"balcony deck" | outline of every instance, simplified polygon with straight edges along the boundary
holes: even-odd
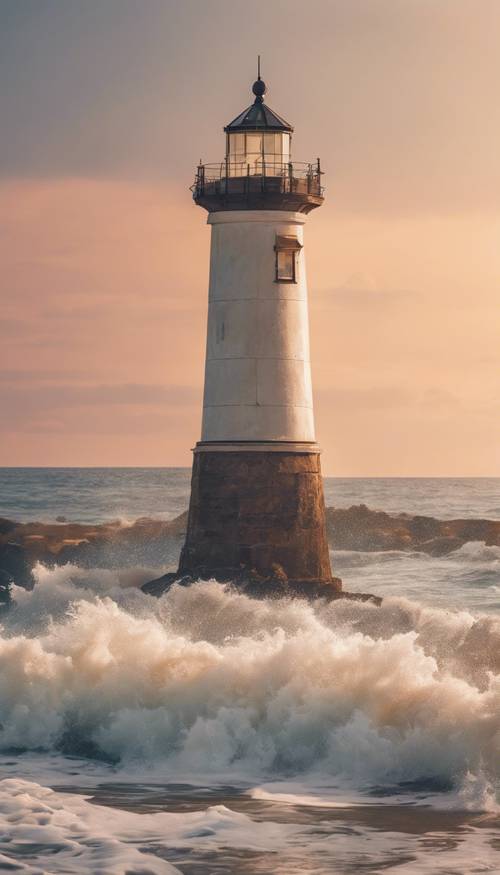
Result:
[[[191,188],[195,202],[210,212],[226,210],[244,210],[261,209],[293,211],[307,213],[324,202],[324,189],[321,183],[321,173],[319,161],[315,164],[306,164],[290,163],[279,165],[274,163],[266,169],[265,164],[260,173],[252,172],[242,173],[240,168],[225,161],[218,165],[198,165],[195,181]]]

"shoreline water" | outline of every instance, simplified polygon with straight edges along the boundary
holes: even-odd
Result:
[[[63,515],[68,521],[90,524],[120,520],[126,523],[146,516],[168,521],[182,513],[188,507],[191,471],[187,468],[0,468],[0,516],[24,522],[36,520],[51,523]],[[500,478],[348,478],[324,477],[325,505],[344,509],[353,505],[364,504],[373,509],[393,513],[405,512],[445,519],[477,517],[500,520]]]
[[[383,595],[382,607],[356,602],[310,603],[285,599],[257,601],[208,581],[178,588],[157,600],[144,595],[139,587],[168,563],[176,563],[183,525],[169,539],[164,537],[166,522],[156,519],[158,553],[144,551],[144,527],[118,524],[121,535],[135,534],[126,550],[107,544],[108,569],[98,563],[98,553],[34,562],[34,589],[14,588],[14,605],[4,618],[0,641],[0,863],[34,872],[179,873],[186,875],[291,875],[393,871],[399,875],[493,872],[500,869],[498,739],[499,735],[500,547],[476,539],[439,555],[414,549],[373,549],[334,549],[333,562],[346,587]],[[420,509],[464,506],[465,498],[443,483],[441,498],[422,484],[399,522],[416,527],[414,537],[428,534]],[[160,482],[164,510],[169,514],[183,496],[176,475]],[[469,497],[469,528],[496,499],[491,492]],[[100,499],[132,488],[125,474],[122,483],[101,485]],[[129,506],[148,504],[149,472]],[[345,536],[362,548],[348,510],[339,508],[346,520]],[[48,541],[57,551],[66,524],[59,523]],[[77,512],[93,503],[88,480]],[[395,484],[378,484],[376,508]],[[54,506],[61,500],[49,484],[47,494]],[[432,515],[438,528],[447,525],[438,513]],[[402,505],[403,497],[390,493],[390,502]],[[99,530],[96,519],[83,528]],[[44,506],[41,490],[34,503]],[[373,521],[388,521],[373,511]],[[382,525],[374,534],[387,537]]]
[[[499,779],[495,749],[498,718],[494,677],[500,669],[497,659],[498,619],[431,609],[397,598],[387,598],[380,609],[358,603],[309,606],[285,601],[257,603],[208,582],[155,601],[99,572],[78,578],[67,568],[48,570],[32,592],[22,591],[0,642],[4,677],[14,692],[10,709],[2,689],[3,751],[0,755],[0,855],[15,864],[22,842],[30,842],[31,858],[41,871],[82,873],[102,868],[112,873],[250,874],[377,872],[389,866],[397,873],[475,873],[480,852],[483,872],[497,872],[500,855],[496,846],[500,822],[494,794]]]

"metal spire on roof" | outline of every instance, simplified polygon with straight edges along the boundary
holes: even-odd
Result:
[[[257,80],[253,83],[252,90],[255,97],[255,103],[263,103],[263,96],[266,92],[266,86],[265,82],[261,79],[260,70],[260,55],[258,55],[258,76]]]

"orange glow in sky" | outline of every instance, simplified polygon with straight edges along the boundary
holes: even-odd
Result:
[[[493,0],[443,0],[435,5],[414,0],[310,2],[307,16],[321,18],[314,41],[304,40],[302,2],[273,2],[254,5],[249,21],[248,4],[218,0],[210,5],[148,2],[138,17],[136,2],[108,0],[107,4],[31,4],[0,26],[2,56],[9,75],[1,77],[0,92],[5,90],[0,177],[1,398],[0,465],[187,465],[200,430],[207,296],[209,235],[205,213],[191,203],[189,187],[197,160],[218,161],[224,153],[223,126],[249,103],[256,51],[261,51],[269,105],[295,125],[293,152],[296,160],[322,159],[327,189],[325,206],[309,216],[306,231],[316,423],[325,473],[340,475],[500,475],[499,391],[500,171],[500,114],[497,93],[500,4]],[[212,50],[218,39],[225,39],[225,51]]]

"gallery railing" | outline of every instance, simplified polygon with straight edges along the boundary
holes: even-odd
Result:
[[[322,173],[319,159],[314,163],[294,162],[280,163],[263,161],[252,165],[228,159],[218,164],[198,164],[194,183],[191,189],[194,199],[214,196],[254,194],[258,193],[283,194],[307,194],[322,198],[324,190],[321,184]]]

